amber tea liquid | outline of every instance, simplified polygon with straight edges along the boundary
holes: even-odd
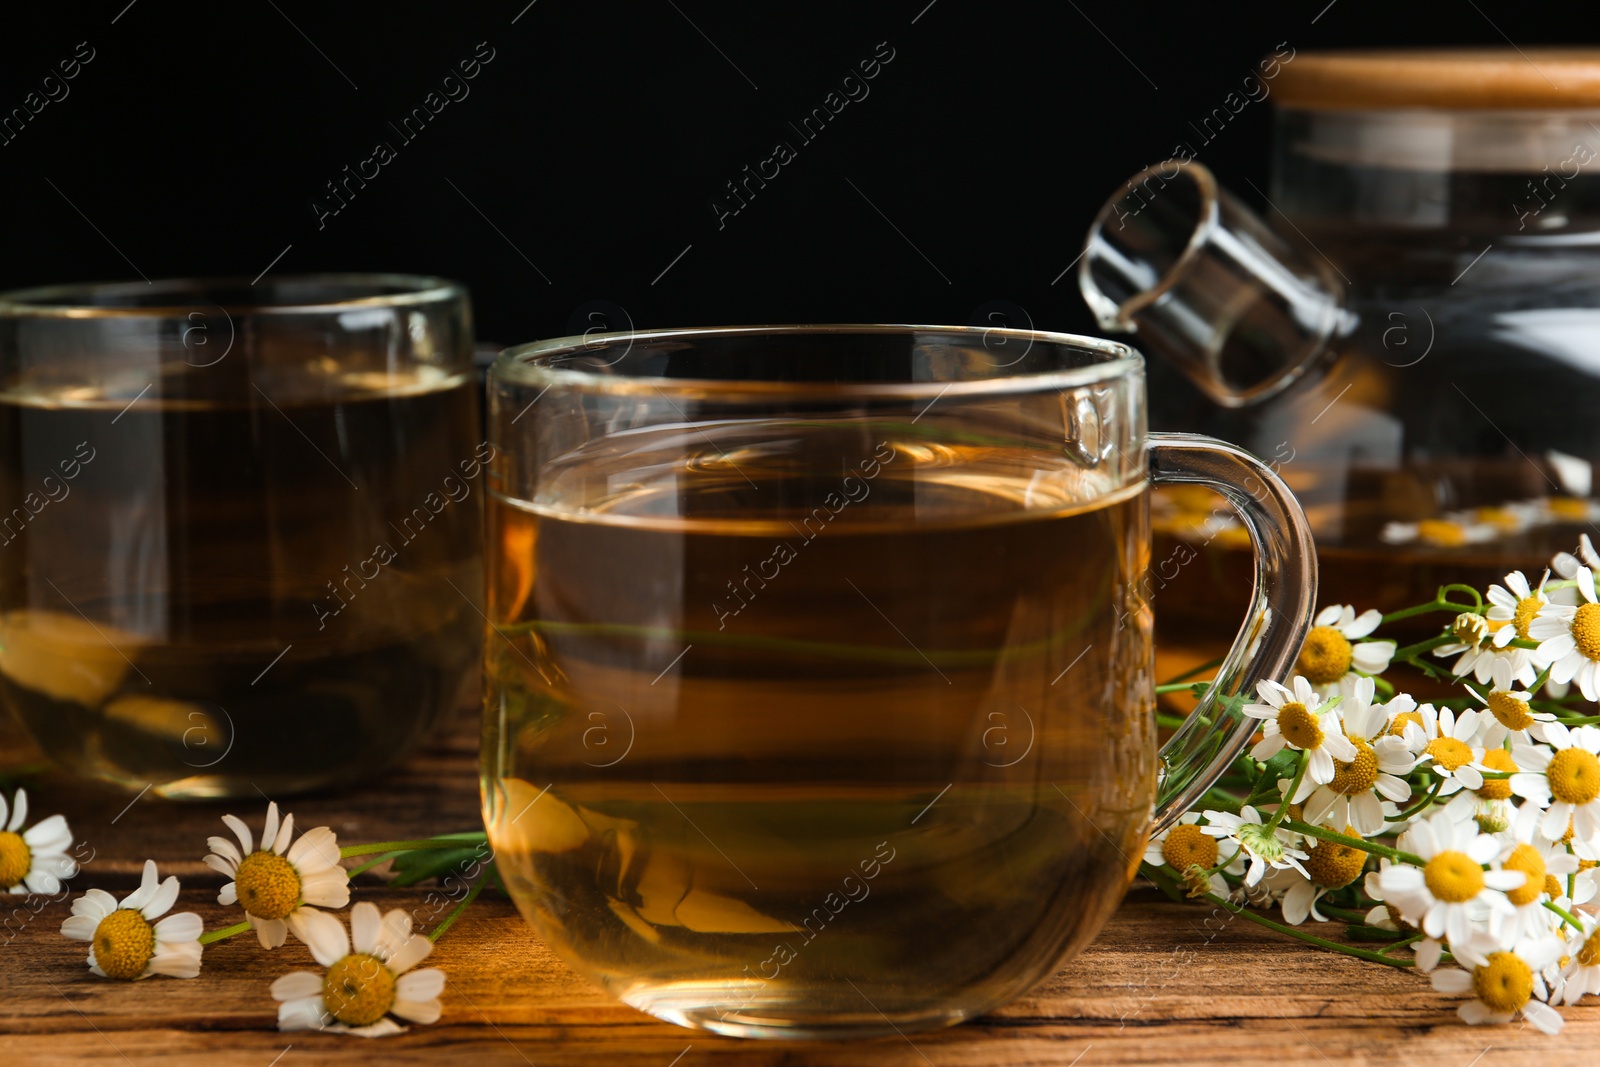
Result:
[[[1118,901],[1143,848],[1156,777],[1148,618],[1135,593],[1149,556],[1144,484],[1106,488],[1057,451],[906,440],[865,427],[759,423],[717,428],[716,448],[684,461],[686,431],[622,432],[577,452],[545,476],[536,501],[492,496],[485,772],[485,813],[500,869],[529,921],[565,960],[629,1003],[666,1019],[735,1034],[880,1032],[886,1017],[902,1028],[945,1025],[1016,997],[1087,940]]]

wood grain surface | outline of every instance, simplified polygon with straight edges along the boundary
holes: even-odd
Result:
[[[0,932],[0,1067],[106,1064],[278,1067],[382,1061],[386,1064],[674,1067],[814,1064],[818,1067],[1181,1064],[1185,1067],[1404,1063],[1459,1067],[1600,1064],[1600,1005],[1565,1009],[1566,1031],[1552,1039],[1520,1025],[1468,1028],[1453,1016],[1456,1000],[1434,994],[1424,977],[1318,951],[1204,906],[1177,905],[1138,887],[1088,951],[1022,999],[981,1020],[942,1032],[836,1044],[784,1044],[744,1041],[680,1029],[612,1001],[553,957],[505,900],[485,894],[439,944],[430,962],[448,972],[441,1022],[376,1042],[336,1034],[278,1033],[269,986],[275,976],[311,965],[298,942],[268,954],[244,936],[208,947],[199,979],[120,983],[87,974],[84,945],[59,936],[67,901],[16,914]],[[73,887],[126,892],[147,855],[185,880],[180,907],[201,912],[210,927],[236,920],[237,911],[214,904],[218,877],[199,861],[222,812],[232,810],[258,825],[263,802],[179,804],[45,776],[30,792],[35,816],[62,811],[95,854]],[[464,718],[457,729],[397,772],[348,794],[296,798],[292,806],[300,826],[331,825],[345,842],[384,840],[476,828],[475,730]],[[391,889],[364,875],[357,898],[412,910],[421,924],[442,913],[443,896],[427,887]]]

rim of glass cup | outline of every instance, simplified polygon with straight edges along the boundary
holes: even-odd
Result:
[[[198,307],[219,307],[233,314],[270,315],[333,313],[346,309],[415,306],[449,302],[467,295],[463,284],[437,276],[379,272],[320,272],[274,276],[271,283],[384,288],[400,290],[368,296],[286,303],[221,303],[206,296],[219,291],[251,289],[257,282],[240,276],[169,278],[146,282],[76,282],[0,292],[0,318],[68,318],[77,319],[175,316]],[[85,300],[92,294],[129,297],[173,295],[176,299],[144,304],[96,304]],[[181,299],[187,293],[194,299]]]
[[[602,332],[549,339],[506,348],[497,357],[490,371],[492,381],[547,388],[558,385],[611,394],[647,394],[657,392],[688,392],[723,395],[780,395],[914,398],[998,394],[1053,388],[1075,388],[1119,379],[1144,366],[1143,356],[1129,345],[1100,338],[1060,332],[1002,328],[905,324],[777,324]],[[923,334],[969,337],[981,344],[985,337],[1058,345],[1091,353],[1099,358],[1083,366],[1060,370],[1012,373],[1000,365],[995,376],[965,380],[935,380],[911,382],[869,381],[846,383],[715,378],[654,377],[607,374],[552,365],[561,358],[600,354],[613,344],[699,339],[735,335],[813,335],[862,333],[909,336]]]

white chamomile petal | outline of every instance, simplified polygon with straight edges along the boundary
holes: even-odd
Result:
[[[305,943],[316,961],[326,967],[330,967],[350,953],[349,939],[343,923],[333,916],[308,908],[300,908],[293,913],[296,920],[296,936]]]
[[[287,974],[275,980],[270,987],[270,992],[274,999],[281,1001],[291,1001],[309,998],[320,998],[324,984],[323,977],[311,971],[300,971]]]

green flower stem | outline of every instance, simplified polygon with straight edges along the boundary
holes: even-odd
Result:
[[[1469,613],[1481,613],[1484,607],[1477,591],[1465,586],[1447,586],[1440,590],[1440,595],[1428,603],[1398,610],[1384,615],[1379,625],[1385,625],[1408,618],[1433,612],[1448,611],[1454,614]],[[1448,588],[1463,588],[1473,593],[1478,599],[1478,603],[1474,605],[1457,604],[1448,600],[1443,594]]]
[[[1451,583],[1440,588],[1437,598],[1442,601],[1447,601],[1446,594],[1453,590],[1463,591],[1472,596],[1475,603],[1474,611],[1482,611],[1485,607],[1482,595],[1475,586],[1459,583]]]
[[[1210,684],[1211,680],[1204,680],[1200,682],[1175,682],[1159,685],[1155,687],[1155,693],[1161,694],[1191,690],[1196,685],[1206,685]]]
[[[347,877],[352,878],[370,869],[404,854],[402,851],[391,851],[379,855],[374,858],[347,871]]]
[[[1317,947],[1398,968],[1410,968],[1415,966],[1414,961],[1396,959],[1378,952],[1357,948],[1315,936],[1291,926],[1278,923],[1207,892],[1204,899],[1250,921]]]
[[[1418,804],[1404,811],[1393,820],[1388,820],[1396,823],[1405,822],[1424,810],[1435,802],[1446,779],[1440,777],[1434,783],[1433,787]],[[1486,777],[1494,773],[1496,772],[1486,772]]]
[[[1576,929],[1581,931],[1583,928],[1582,922],[1569,913],[1552,902],[1546,901],[1543,906],[1557,915],[1564,920],[1564,922]]]
[[[250,930],[251,926],[248,920],[233,925],[204,933],[198,938],[198,942],[203,945],[208,945]]]
[[[1298,766],[1293,779],[1288,789],[1282,796],[1282,801],[1266,826],[1266,830],[1269,834],[1276,830],[1286,815],[1305,773],[1311,757],[1308,752],[1302,751]]]
[[[341,859],[390,852],[401,852],[436,849],[461,849],[464,845],[486,840],[486,835],[480,833],[451,835],[425,839],[392,841],[345,846],[340,849]]]
[[[1366,924],[1365,912],[1331,906],[1325,900],[1318,903],[1318,910],[1336,919],[1351,923]]]
[[[1373,951],[1361,949],[1320,938],[1294,927],[1279,923],[1208,892],[1200,898],[1249,921],[1317,947],[1398,968],[1414,967],[1413,961],[1398,960]],[[1168,877],[1161,874],[1149,864],[1141,864],[1141,873],[1147,878],[1159,884],[1168,881]]]
[[[1391,661],[1410,661],[1419,655],[1456,640],[1452,634],[1444,633],[1437,636],[1397,650],[1391,657]]]
[[[432,942],[436,942],[456,921],[469,905],[473,902],[489,881],[489,877],[485,876],[478,879],[462,900],[438,926],[426,936]]]
[[[1419,867],[1426,867],[1426,861],[1414,854],[1374,843],[1361,838],[1352,837],[1293,819],[1284,819],[1284,827],[1306,836],[1343,845],[1396,861]]]
[[[1387,952],[1392,951],[1396,949],[1408,947],[1423,939],[1426,936],[1420,932],[1392,944],[1382,951]]]

